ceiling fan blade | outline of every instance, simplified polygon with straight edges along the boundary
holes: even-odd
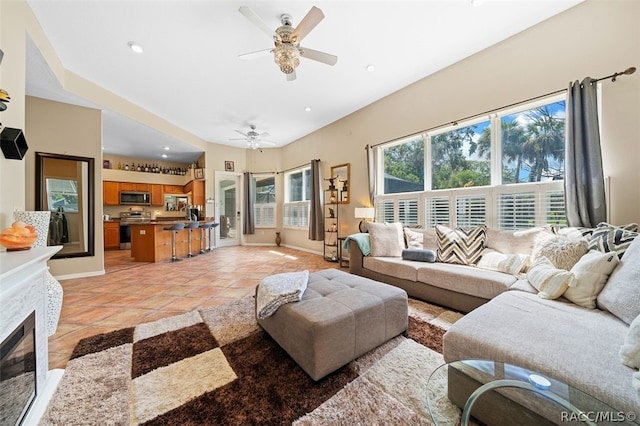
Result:
[[[242,132],[238,130],[234,130],[235,132],[240,134],[244,136],[246,138],[250,137],[245,133]]]
[[[294,70],[292,73],[286,74],[286,77],[287,81],[294,81],[296,78],[296,74]]]
[[[258,138],[268,137],[271,135],[267,132],[263,132],[258,135]]]
[[[238,58],[244,60],[250,60],[266,56],[272,54],[273,50],[274,49],[266,49],[262,50],[238,55]]]
[[[298,43],[302,41],[310,31],[318,25],[318,24],[325,16],[321,10],[314,5],[311,9],[300,22],[293,32],[294,40]]]
[[[320,62],[334,66],[337,62],[337,56],[333,55],[323,52],[303,47],[300,47],[300,55],[303,57]]]
[[[272,28],[271,28],[256,14],[247,6],[240,6],[239,10],[245,17],[255,25],[262,31],[271,39],[275,38],[279,38],[279,37]]]
[[[276,144],[276,143],[268,141],[262,140],[261,140],[257,143],[270,146],[275,146]]]

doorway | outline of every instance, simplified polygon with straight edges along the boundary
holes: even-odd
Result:
[[[218,242],[218,246],[232,246],[240,244],[241,224],[241,175],[236,173],[216,172],[216,190],[218,202],[217,205],[217,218],[220,224],[217,228],[219,237]]]

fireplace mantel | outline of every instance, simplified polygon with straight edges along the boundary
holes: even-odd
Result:
[[[47,296],[45,274],[47,270],[47,262],[54,254],[60,250],[61,246],[40,247],[22,251],[8,252],[0,252],[0,342],[12,333],[24,320],[30,313],[35,311],[36,370],[36,383],[37,395],[31,409],[42,403],[43,396],[46,394],[45,389],[51,376],[48,371],[48,348],[46,328],[46,300]]]

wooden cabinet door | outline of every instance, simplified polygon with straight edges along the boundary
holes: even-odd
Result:
[[[119,224],[114,222],[115,223],[104,223],[104,250],[111,249],[120,249],[119,232]]]
[[[184,190],[182,186],[176,185],[164,185],[164,193],[169,194],[177,194],[181,195],[184,194]]]
[[[119,183],[120,187],[120,191],[136,191],[136,184],[131,182],[121,182]]]
[[[120,187],[119,182],[107,181],[103,181],[103,205],[119,205],[119,193]]]
[[[135,186],[135,191],[140,192],[149,192],[150,190],[150,184],[142,183],[136,183]]]
[[[151,184],[150,186],[151,198],[151,205],[154,206],[163,206],[164,202],[163,185],[155,184]]]
[[[192,199],[193,205],[199,205],[204,206],[205,202],[205,181],[193,181]]]

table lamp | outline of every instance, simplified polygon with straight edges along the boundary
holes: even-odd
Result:
[[[371,207],[361,207],[355,208],[354,217],[357,218],[362,219],[359,224],[359,228],[360,232],[367,232],[366,222],[373,220],[375,216],[375,208]]]

